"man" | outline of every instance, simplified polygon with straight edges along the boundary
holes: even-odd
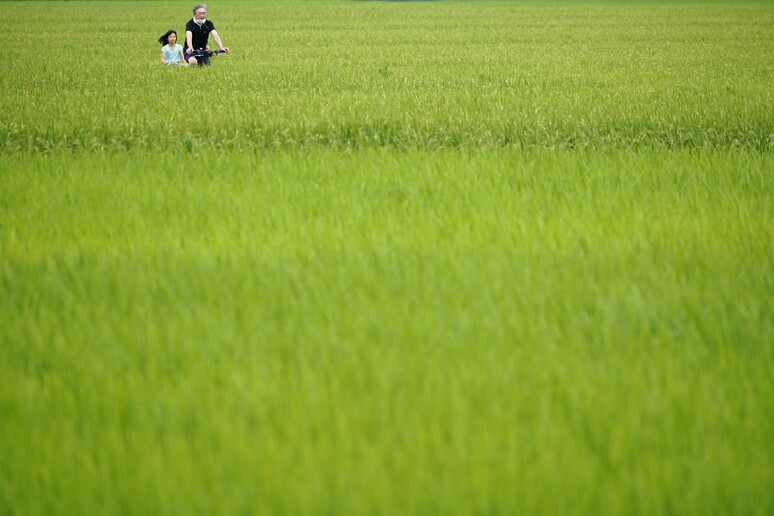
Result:
[[[195,50],[208,48],[208,37],[211,34],[219,49],[229,53],[229,49],[223,46],[220,38],[213,23],[206,19],[207,11],[206,5],[202,4],[197,4],[193,9],[193,18],[186,23],[186,48],[184,56],[189,65],[210,65],[209,57],[192,55]]]

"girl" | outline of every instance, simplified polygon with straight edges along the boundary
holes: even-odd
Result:
[[[168,30],[164,35],[159,38],[158,42],[163,45],[161,49],[161,63],[167,65],[188,65],[183,58],[183,47],[177,43],[177,33],[173,30]]]

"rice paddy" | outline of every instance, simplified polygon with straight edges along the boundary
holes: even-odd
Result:
[[[167,514],[310,513],[771,514],[773,506],[774,224],[774,5],[769,2],[724,3],[461,1],[418,2],[231,0],[208,5],[210,16],[231,53],[203,69],[169,69],[159,64],[157,37],[172,27],[181,34],[192,5],[180,2],[4,2],[7,49],[0,86],[0,514],[147,513]]]

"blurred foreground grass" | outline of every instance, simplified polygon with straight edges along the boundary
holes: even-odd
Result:
[[[772,505],[772,266],[772,156],[738,151],[486,152],[404,152],[378,150],[349,154],[327,151],[186,157],[178,155],[0,156],[0,293],[0,510],[7,513],[151,512],[156,513],[312,512],[767,513]]]

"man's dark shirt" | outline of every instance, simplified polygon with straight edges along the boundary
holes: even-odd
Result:
[[[186,32],[192,32],[192,48],[195,50],[202,48],[206,48],[210,31],[211,32],[216,30],[212,22],[208,20],[204,22],[201,26],[195,23],[193,18],[186,23]]]

